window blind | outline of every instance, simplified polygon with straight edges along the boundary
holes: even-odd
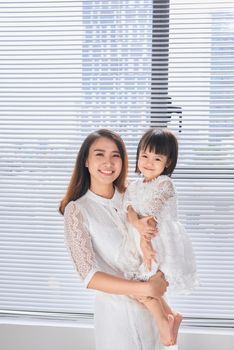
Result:
[[[234,108],[233,98],[234,68],[234,49],[233,45],[234,35],[234,1],[196,1],[170,0],[169,74],[168,91],[177,105],[182,107],[182,120],[180,136],[180,158],[176,173],[176,182],[179,198],[180,217],[191,236],[196,253],[200,280],[200,286],[190,297],[174,298],[175,306],[187,315],[188,319],[184,324],[193,318],[193,323],[206,326],[221,325],[233,327],[234,305],[233,301],[234,279],[234,204],[233,200],[234,188],[234,120],[233,116]]]
[[[133,171],[136,146],[143,131],[151,125],[166,125],[178,134],[180,146],[180,157],[174,178],[179,198],[179,216],[191,236],[197,257],[201,285],[190,297],[176,298],[170,301],[188,317],[185,321],[203,325],[230,325],[233,318],[233,256],[233,126],[232,77],[233,1],[202,2],[173,0],[169,2],[144,0],[132,1],[115,0],[105,1],[80,1],[16,1],[0,2],[0,40],[1,48],[0,69],[2,76],[0,83],[0,107],[1,113],[0,144],[1,207],[0,214],[0,244],[1,266],[0,307],[2,314],[35,314],[61,316],[91,314],[93,310],[93,293],[84,290],[71,263],[63,242],[63,219],[57,213],[58,204],[67,185],[79,146],[85,136],[96,128],[105,127],[112,128],[121,134],[126,142],[130,158],[130,177],[134,178]]]
[[[0,83],[0,110],[1,114],[0,139],[0,176],[1,182],[0,197],[0,255],[1,262],[0,307],[2,314],[33,314],[58,317],[93,312],[93,294],[83,288],[72,265],[64,244],[63,219],[57,212],[59,202],[66,189],[80,144],[87,134],[100,127],[112,128],[121,134],[126,141],[132,163],[138,138],[149,123],[151,76],[151,54],[152,2],[147,0],[133,1],[54,1],[19,1],[15,0],[6,2],[0,1],[0,44],[1,48],[0,69],[2,77]]]

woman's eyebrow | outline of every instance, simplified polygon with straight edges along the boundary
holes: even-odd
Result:
[[[103,149],[95,149],[92,151],[97,152],[104,152],[107,150]],[[120,152],[116,150],[115,150],[113,151],[112,152],[112,153],[116,153],[120,154]]]

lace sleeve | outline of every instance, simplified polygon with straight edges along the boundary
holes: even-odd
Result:
[[[76,269],[84,283],[86,287],[87,287],[95,272],[99,271],[96,261],[95,256],[93,249],[90,235],[85,225],[83,216],[76,203],[71,201],[66,207],[64,215],[65,241],[65,243],[71,256],[71,257]]]
[[[158,218],[160,217],[162,211],[170,204],[171,210],[172,208],[176,210],[176,196],[174,186],[172,180],[168,177],[163,178],[159,183],[158,183],[153,192],[151,200],[149,204],[150,208],[151,214]],[[172,207],[171,206],[173,204],[174,204]]]

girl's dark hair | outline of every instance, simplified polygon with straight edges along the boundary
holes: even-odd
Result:
[[[125,145],[123,141],[120,136],[116,133],[110,130],[106,129],[100,129],[88,135],[82,144],[78,153],[74,169],[68,186],[67,191],[59,206],[59,212],[63,215],[66,206],[70,201],[75,200],[83,196],[88,190],[90,186],[90,175],[87,167],[85,166],[91,145],[98,139],[103,137],[112,140],[116,145],[120,153],[120,156],[122,160],[122,169],[120,174],[114,182],[114,184],[120,192],[124,192],[126,188],[126,184],[125,184],[128,168],[128,159]]]
[[[135,172],[140,173],[138,166],[138,162],[140,151],[144,151],[148,148],[150,152],[167,156],[169,164],[164,170],[162,174],[165,175],[171,176],[176,166],[178,155],[178,142],[176,137],[173,132],[168,129],[164,128],[163,129],[157,128],[152,128],[147,131],[143,135],[139,142],[137,150],[136,163]]]

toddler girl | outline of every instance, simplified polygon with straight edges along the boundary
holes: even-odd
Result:
[[[128,187],[125,196],[125,206],[128,215],[129,227],[128,234],[124,236],[120,252],[121,262],[126,264],[126,274],[128,278],[147,280],[160,269],[169,283],[169,290],[172,295],[189,293],[197,284],[195,259],[189,237],[177,217],[177,205],[175,188],[171,176],[176,166],[178,153],[178,144],[175,135],[167,129],[149,129],[142,137],[137,148],[136,172],[143,176],[132,183]],[[172,345],[176,343],[179,326],[182,320],[182,315],[172,310],[163,298],[154,298],[148,297],[140,300],[151,312],[156,320],[159,329],[161,342],[165,345]],[[152,220],[157,222],[157,235],[155,235]]]

